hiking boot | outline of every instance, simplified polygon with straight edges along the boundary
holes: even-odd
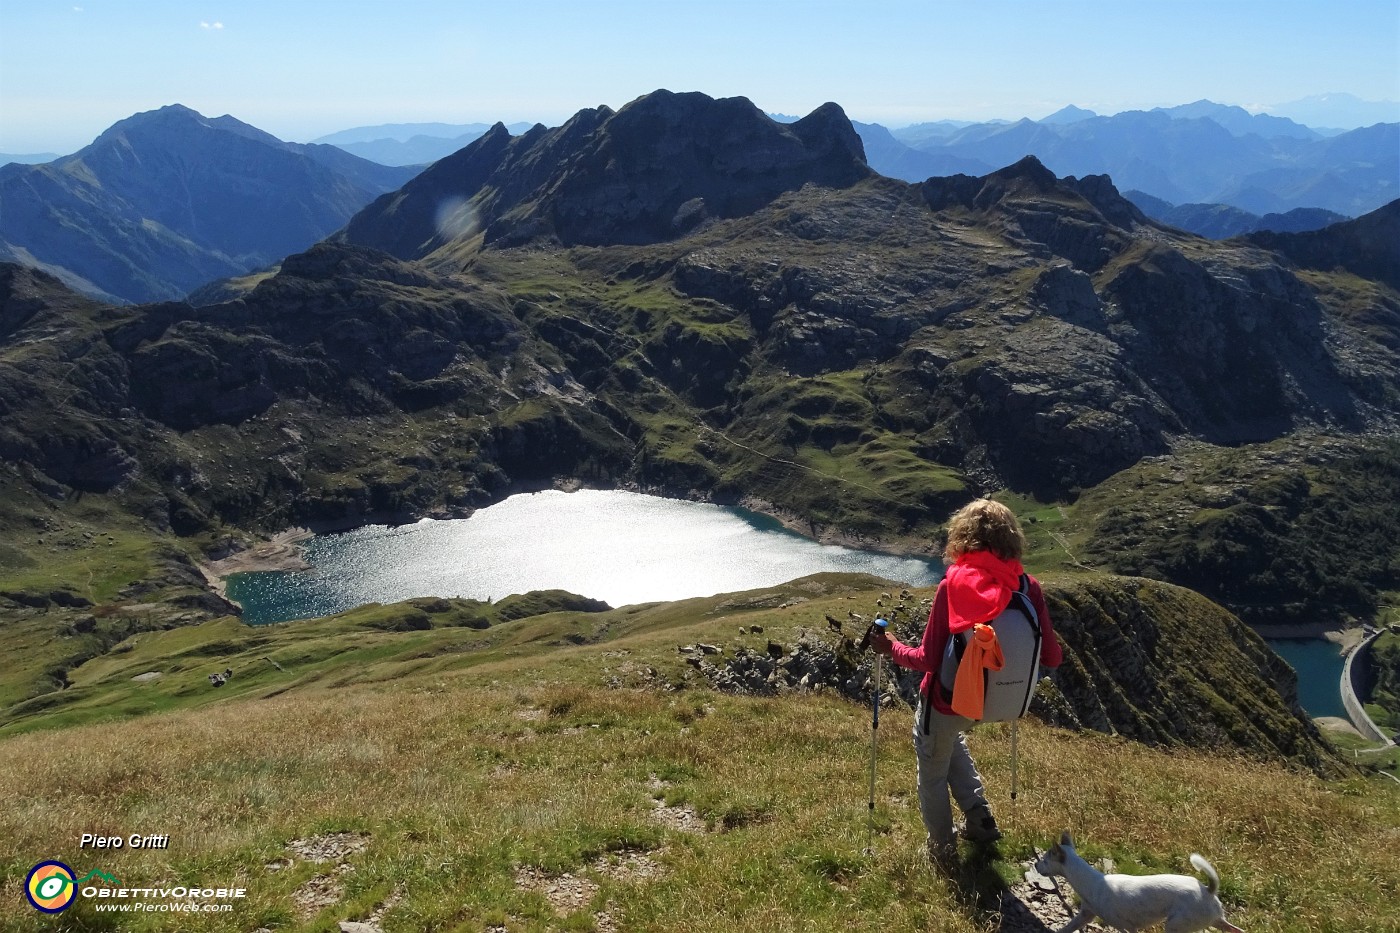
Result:
[[[933,866],[945,872],[951,872],[957,865],[958,856],[956,838],[944,841],[937,841],[930,837],[926,843],[928,859]]]
[[[988,806],[984,804],[971,809],[966,815],[966,824],[961,833],[962,837],[973,843],[990,843],[999,840],[1002,835]]]

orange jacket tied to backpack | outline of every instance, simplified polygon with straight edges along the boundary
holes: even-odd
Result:
[[[1000,671],[1006,663],[997,637],[991,625],[980,623],[975,625],[957,672],[950,704],[954,712],[970,719],[981,720],[984,709],[985,685],[984,670]]]

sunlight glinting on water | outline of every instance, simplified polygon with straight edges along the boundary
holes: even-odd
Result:
[[[267,622],[331,613],[372,602],[387,603],[420,596],[456,596],[484,600],[535,590],[560,589],[603,600],[614,606],[696,597],[768,586],[823,571],[865,572],[910,585],[929,586],[941,576],[941,564],[819,544],[782,529],[773,521],[721,506],[613,491],[586,490],[570,493],[551,491],[513,496],[464,520],[422,522],[400,527],[371,526],[315,539],[306,548],[315,571],[297,574],[245,574],[230,580],[229,595],[243,603],[248,622]]]

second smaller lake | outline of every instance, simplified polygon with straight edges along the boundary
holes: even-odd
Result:
[[[1345,660],[1337,644],[1322,638],[1304,639],[1269,639],[1267,643],[1271,649],[1292,666],[1298,675],[1299,702],[1310,717],[1348,717],[1341,698],[1340,686]]]
[[[555,491],[516,495],[461,520],[425,521],[403,526],[367,526],[344,533],[319,536],[306,543],[307,558],[316,569],[302,573],[242,573],[228,579],[227,594],[244,606],[244,621],[260,624],[332,614],[372,602],[389,603],[420,596],[464,597],[485,601],[532,590],[563,589],[618,606],[681,599],[770,586],[818,572],[864,572],[912,586],[932,586],[942,577],[942,563],[819,544],[785,529],[777,521],[742,509],[614,491],[583,490],[571,493]]]

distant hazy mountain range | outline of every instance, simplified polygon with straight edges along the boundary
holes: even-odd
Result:
[[[464,124],[419,123],[415,124],[389,124],[349,129],[312,140],[313,144],[334,145],[362,158],[390,166],[424,165],[457,151],[486,133],[492,125],[483,123]],[[512,134],[517,135],[531,129],[532,123],[514,123],[506,127]]]
[[[53,153],[28,153],[24,154],[6,153],[0,153],[0,165],[11,163],[30,164],[38,164],[51,161],[60,158],[59,154]]]
[[[1335,127],[1356,128],[1382,123],[1395,122],[1400,118],[1400,105],[1393,101],[1367,101],[1350,94],[1336,92],[1311,96],[1269,108],[1273,115],[1288,118],[1313,128]]]
[[[351,129],[302,145],[285,142],[229,116],[208,118],[177,104],[121,120],[80,152],[37,165],[9,164],[0,167],[0,258],[49,271],[77,290],[113,302],[143,302],[182,298],[201,286],[266,268],[338,231],[376,198],[397,191],[425,165],[442,160],[491,135],[500,146],[545,132],[544,126],[464,124],[396,124]],[[1150,218],[1216,239],[1261,230],[1301,232],[1374,209],[1400,196],[1400,123],[1386,123],[1329,136],[1287,119],[1201,101],[1176,108],[1103,117],[1069,106],[1039,121],[968,123],[944,120],[891,131],[877,124],[855,124],[868,165],[880,174],[909,181],[959,175],[981,177],[1033,154],[1054,173],[1065,176],[1109,175]],[[706,196],[707,211],[725,202],[718,187]]]
[[[1221,239],[1263,231],[1294,233],[1316,230],[1347,219],[1344,215],[1317,208],[1297,208],[1289,212],[1258,215],[1222,204],[1192,204],[1174,205],[1139,191],[1127,191],[1124,196],[1151,218],[1172,226],[1214,239]]]
[[[0,168],[0,258],[44,269],[85,293],[124,303],[180,298],[202,284],[270,265],[323,239],[380,194],[399,188],[415,170],[386,166],[351,155],[334,146],[289,144],[231,117],[207,118],[184,106],[172,105],[120,121],[79,152],[42,165],[8,164]]]
[[[1329,136],[1285,118],[1260,114],[1205,101],[1178,107],[1101,116],[1078,108],[1066,108],[1038,121],[1027,119],[960,126],[946,122],[904,127],[869,148],[873,168],[913,181],[926,166],[966,165],[965,174],[982,174],[1031,153],[1059,175],[1109,174],[1121,189],[1139,191],[1170,204],[1222,204],[1256,215],[1281,214],[1300,208],[1318,208],[1349,216],[1364,214],[1400,197],[1400,122],[1384,123]]]

